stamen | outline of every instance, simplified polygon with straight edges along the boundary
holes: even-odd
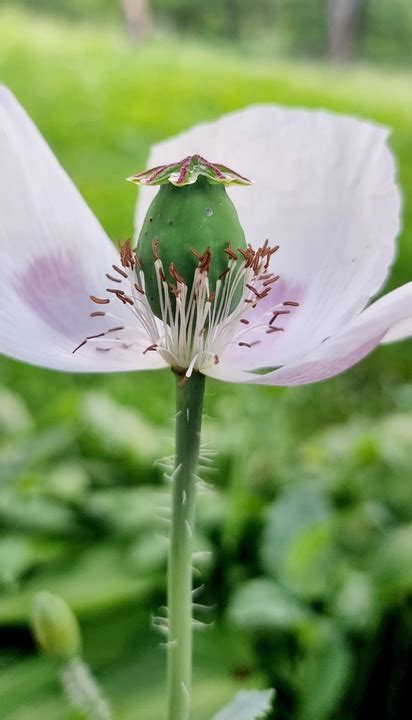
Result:
[[[122,277],[126,279],[128,278],[128,274],[123,270],[116,265],[112,265],[113,269],[122,276]]]
[[[146,348],[143,352],[143,354],[147,354],[145,353],[152,351],[156,351],[158,347],[159,346],[155,343]]]
[[[102,299],[97,297],[93,295],[91,295],[89,296],[92,301],[97,304],[106,304],[110,303],[110,300],[108,299]]]
[[[120,283],[122,282],[122,280],[118,278],[116,278],[112,275],[108,273],[106,273],[106,277],[111,281],[113,282]],[[127,278],[127,275],[126,276]]]
[[[123,268],[133,268],[134,264],[134,259],[131,250],[131,239],[128,239],[120,248],[120,257]]]
[[[283,315],[288,316],[300,303],[289,300],[278,303],[268,312],[269,320],[263,320],[261,313],[249,315],[263,299],[270,297],[273,286],[280,278],[268,269],[273,255],[279,246],[270,247],[267,239],[257,251],[250,246],[234,251],[230,242],[224,250],[227,257],[227,267],[219,274],[212,292],[209,285],[212,254],[209,246],[202,253],[192,247],[191,252],[198,262],[190,287],[173,262],[167,268],[172,282],[168,282],[159,252],[159,238],[155,237],[152,243],[154,270],[156,279],[160,311],[159,318],[155,318],[146,294],[144,273],[139,258],[131,253],[130,239],[120,249],[121,266],[112,265],[115,274],[107,273],[106,277],[118,287],[109,287],[105,290],[129,309],[132,319],[129,325],[123,324],[124,312],[116,314],[97,311],[90,313],[91,317],[110,317],[118,324],[98,334],[89,336],[74,349],[75,353],[88,342],[100,341],[93,346],[100,352],[107,352],[116,346],[138,353],[159,352],[166,362],[183,374],[181,384],[186,383],[193,372],[218,364],[223,353],[231,344],[250,349],[261,343],[259,339],[250,339],[250,333],[275,334],[286,329],[274,324]],[[110,299],[91,295],[90,299],[99,305],[110,304]],[[116,336],[126,330],[128,334],[126,339]],[[234,301],[241,292],[240,301]]]
[[[155,262],[160,259],[159,256],[158,247],[159,243],[159,239],[158,237],[154,237],[152,241],[152,245],[153,259]]]

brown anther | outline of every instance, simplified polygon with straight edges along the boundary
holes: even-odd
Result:
[[[186,283],[182,276],[181,276],[177,270],[175,265],[173,261],[169,267],[169,272],[171,276],[175,281],[178,284],[182,284],[186,285]]]
[[[238,343],[239,347],[245,347],[250,348],[251,346],[251,344],[246,342],[240,342]]]
[[[230,243],[229,243],[227,247],[224,250],[224,251],[230,259],[237,261],[238,258],[236,254],[233,250]]]
[[[123,281],[121,279],[117,278],[112,275],[108,273],[106,273],[106,276],[111,282],[120,283]],[[126,277],[128,276],[125,273]]]
[[[134,300],[130,297],[126,295],[122,295],[118,298],[121,299],[124,305],[126,303],[132,306],[134,305]]]
[[[170,283],[169,284],[169,289],[175,297],[176,299],[180,297],[180,290]]]
[[[119,326],[111,328],[106,331],[107,333],[111,333],[121,331],[125,329],[124,326]]]
[[[153,344],[149,346],[143,351],[143,354],[147,354],[145,353],[152,351],[156,351],[158,346],[156,345],[158,344]]]
[[[202,254],[198,252],[195,248],[191,248],[190,251],[196,258],[196,259],[200,261],[202,257]]]
[[[275,332],[284,331],[284,328],[279,327],[275,326],[271,326],[266,330],[266,334],[270,334]]]
[[[128,278],[128,274],[123,270],[116,265],[112,265],[113,269],[123,277],[127,279]]]
[[[297,307],[299,306],[299,303],[294,301],[286,301],[282,303],[284,304],[282,305],[286,306]]]
[[[90,312],[90,317],[102,317],[106,315],[106,313],[102,311],[95,311],[91,313]]]
[[[256,297],[260,299],[261,295],[260,294],[252,285],[248,284],[246,284],[246,288],[248,288],[255,296]]]
[[[215,354],[214,357],[214,363],[215,365],[219,364],[219,358],[217,354]]]
[[[198,268],[200,273],[208,273],[209,271],[212,255],[209,247],[207,247],[203,254],[203,255],[200,256],[199,261],[199,268]]]
[[[165,275],[162,267],[159,267],[159,270],[158,270],[160,278],[162,282],[166,282],[166,277]]]
[[[250,323],[250,321],[246,319],[242,319],[241,318],[240,323],[247,325],[251,324]]]
[[[106,292],[108,292],[116,295],[117,296],[122,296],[124,295],[124,291],[119,289],[106,288]]]
[[[272,284],[280,279],[280,277],[279,275],[275,275],[270,278],[266,280],[265,281],[263,284],[264,287],[268,286]]]
[[[143,295],[145,294],[145,292],[143,288],[136,283],[134,283],[134,287],[136,291]]]
[[[152,249],[154,262],[160,259],[159,253],[158,250],[159,243],[159,239],[158,237],[154,237],[152,241]]]
[[[110,303],[110,299],[102,299],[97,297],[93,295],[91,295],[89,296],[92,301],[97,304],[106,304]]]
[[[288,310],[285,310],[281,311],[274,311],[271,320],[269,321],[269,325],[271,325],[275,322],[278,317],[283,315],[290,314],[290,311]]]
[[[131,239],[129,238],[120,248],[120,257],[122,265],[127,268],[133,267],[134,261],[133,255],[131,249]]]

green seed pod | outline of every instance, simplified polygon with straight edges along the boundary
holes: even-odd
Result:
[[[162,185],[147,212],[137,243],[137,252],[143,267],[146,294],[155,316],[161,317],[157,275],[154,263],[156,257],[160,258],[166,281],[172,285],[176,282],[176,271],[190,289],[192,285],[195,272],[199,265],[199,258],[208,250],[210,254],[208,269],[209,287],[211,294],[215,291],[217,279],[227,270],[229,260],[242,261],[243,257],[235,252],[239,249],[246,250],[245,237],[235,208],[226,191],[225,185],[247,185],[250,181],[222,166],[209,163],[198,156],[191,156],[181,162],[152,170],[130,178],[134,182],[145,185]],[[242,290],[239,286],[232,300],[232,308],[238,304]]]
[[[81,651],[81,637],[79,625],[73,612],[63,599],[48,592],[40,592],[35,596],[32,608],[32,625],[34,634],[39,645],[45,653],[61,661],[68,661],[78,656]]]

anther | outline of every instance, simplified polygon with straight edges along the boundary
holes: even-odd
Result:
[[[250,323],[250,321],[246,319],[242,318],[240,321],[240,323],[247,325],[251,324]]]
[[[279,316],[290,314],[290,311],[288,310],[284,310],[282,311],[274,311],[271,320],[269,321],[269,325],[273,325],[273,324]]]
[[[229,258],[235,260],[235,262],[238,258],[234,251],[233,251],[230,242],[227,247],[223,251],[227,254]]]
[[[127,273],[116,265],[112,265],[113,269],[123,277],[126,279],[128,277]]]
[[[143,351],[143,354],[145,354],[150,351],[156,351],[158,347],[158,345],[157,344],[153,344],[149,346]]]
[[[121,279],[117,278],[112,275],[108,273],[106,273],[106,277],[111,281],[117,283],[121,283],[122,281]]]
[[[266,334],[270,334],[275,332],[284,331],[284,328],[275,326],[271,326],[266,330]]]
[[[153,258],[155,262],[160,259],[159,253],[158,251],[159,239],[158,237],[154,237],[152,241],[152,246]]]
[[[120,248],[120,257],[122,265],[126,268],[133,267],[134,263],[134,259],[131,250],[131,241],[129,238]]]
[[[278,275],[274,276],[272,276],[272,277],[264,281],[263,286],[265,287],[270,285],[279,280],[280,276]]]
[[[186,283],[182,276],[179,274],[174,263],[172,262],[169,267],[169,272],[171,276],[175,281],[177,283],[183,284],[186,285]]]
[[[299,305],[299,303],[294,301],[287,301],[283,302],[283,305],[286,306],[298,307]]]
[[[107,299],[102,299],[97,297],[93,295],[91,295],[89,296],[92,301],[97,304],[106,304],[110,303],[110,300],[106,298]]]
[[[91,313],[90,312],[90,317],[103,317],[107,314],[105,312],[101,311],[95,311]]]
[[[145,292],[143,288],[141,287],[136,283],[134,283],[134,287],[136,290],[138,292],[143,295],[145,294]]]

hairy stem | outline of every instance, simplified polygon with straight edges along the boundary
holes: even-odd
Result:
[[[192,672],[192,557],[195,520],[196,477],[199,455],[200,435],[205,379],[200,373],[194,372],[186,383],[182,382],[182,377],[177,374],[176,399],[176,463],[174,475],[172,513],[168,567],[168,600],[169,622],[168,666],[168,720],[187,720],[189,716]]]

